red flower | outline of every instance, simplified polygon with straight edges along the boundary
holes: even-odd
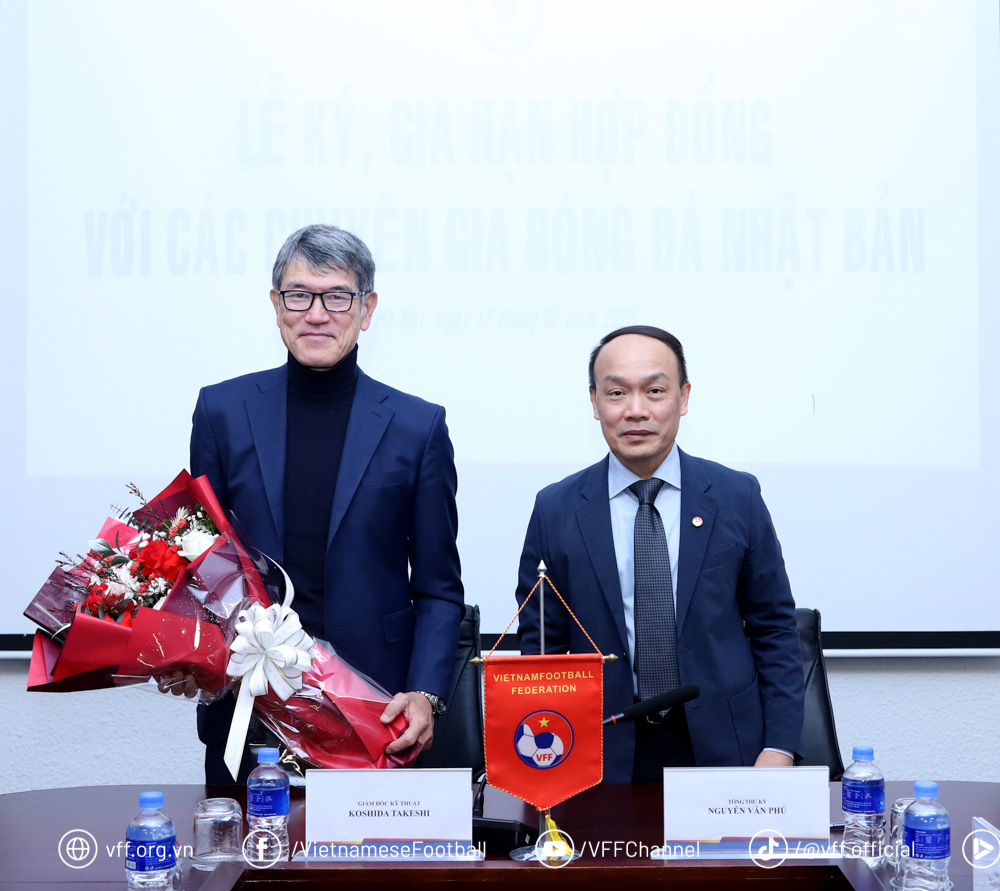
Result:
[[[117,622],[127,627],[131,627],[134,621],[137,610],[137,606],[133,601],[127,600],[121,592],[108,593],[108,585],[103,583],[94,586],[89,589],[87,598],[79,604],[80,611],[87,613],[96,618],[102,618],[101,613],[102,606],[105,613],[103,617],[106,621]]]
[[[149,580],[157,576],[165,578],[172,586],[180,573],[187,565],[187,561],[179,556],[177,547],[155,539],[147,544],[139,550],[136,559],[139,565],[140,573]]]
[[[103,602],[107,592],[108,588],[107,584],[98,584],[89,589],[87,598],[81,604],[82,611],[87,612],[96,617],[100,606]]]

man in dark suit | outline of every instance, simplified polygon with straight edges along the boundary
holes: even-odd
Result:
[[[365,375],[356,365],[358,334],[368,329],[378,301],[374,287],[374,263],[367,247],[355,236],[336,227],[312,225],[289,236],[274,264],[270,297],[289,359],[284,366],[203,388],[195,408],[191,441],[191,471],[208,476],[223,507],[233,510],[253,544],[285,567],[296,588],[294,605],[308,634],[328,641],[343,656],[396,695],[381,717],[386,723],[403,713],[408,730],[386,749],[391,754],[413,745],[428,747],[452,677],[464,597],[457,548],[456,474],[444,409],[386,386]],[[199,709],[199,735],[206,744],[206,775],[209,782],[230,782],[222,757],[233,704],[232,698]],[[245,755],[241,775],[253,766]]]
[[[681,343],[660,328],[635,326],[611,332],[593,351],[590,362],[590,399],[611,453],[604,460],[541,491],[536,498],[520,563],[517,597],[521,604],[537,580],[538,561],[545,561],[550,578],[603,653],[619,656],[605,667],[605,714],[618,713],[634,701],[681,684],[698,684],[699,698],[651,719],[605,728],[604,779],[609,782],[656,782],[665,766],[712,765],[790,766],[799,748],[803,713],[803,675],[793,601],[778,542],[756,478],[681,452],[674,442],[681,417],[687,413],[690,388]],[[589,652],[593,647],[554,595],[545,597],[545,651]],[[518,634],[524,654],[540,652],[538,597],[522,611]]]

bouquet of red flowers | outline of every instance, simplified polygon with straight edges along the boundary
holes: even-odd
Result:
[[[69,691],[137,684],[179,676],[193,676],[205,703],[225,695],[237,682],[240,686],[230,748],[242,752],[251,708],[300,760],[322,767],[383,767],[409,764],[417,753],[386,757],[384,748],[406,729],[402,717],[385,726],[378,719],[391,697],[388,692],[340,659],[329,644],[308,637],[291,607],[293,593],[285,572],[236,533],[235,521],[224,514],[205,476],[194,479],[184,470],[168,487],[137,510],[106,521],[88,553],[74,560],[65,555],[23,614],[42,627],[35,635],[27,689],[35,691]]]

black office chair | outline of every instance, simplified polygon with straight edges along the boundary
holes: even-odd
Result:
[[[826,765],[830,769],[830,781],[839,781],[844,771],[844,766],[840,752],[821,641],[821,615],[816,609],[796,608],[796,616],[803,662],[805,686],[805,713],[801,745],[803,758],[799,763],[803,765]]]
[[[483,732],[484,719],[481,692],[481,678],[478,666],[470,664],[471,658],[481,656],[480,635],[480,611],[478,605],[466,604],[460,630],[455,672],[450,693],[446,698],[447,708],[444,714],[435,721],[433,743],[430,749],[418,755],[414,766],[424,768],[471,767],[474,780],[485,775]]]

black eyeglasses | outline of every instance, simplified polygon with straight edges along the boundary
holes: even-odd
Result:
[[[348,312],[352,307],[354,298],[359,297],[364,298],[368,292],[352,292],[339,290],[324,292],[311,292],[297,289],[278,292],[286,309],[295,312],[306,312],[310,310],[316,298],[320,298],[325,309],[330,313]]]

